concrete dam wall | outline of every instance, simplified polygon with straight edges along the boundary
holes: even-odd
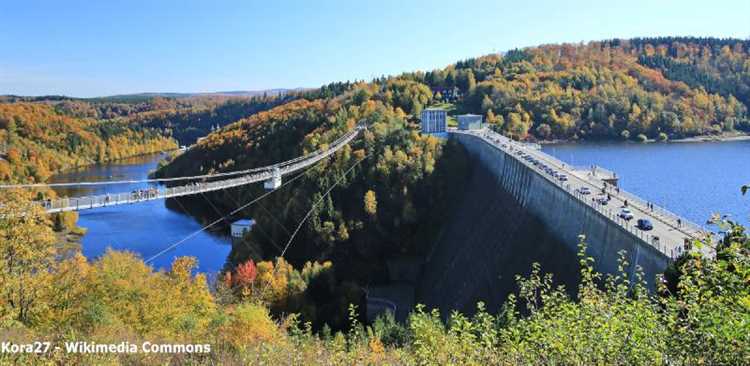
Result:
[[[525,165],[516,158],[472,135],[452,134],[450,138],[457,139],[467,150],[472,159],[472,175],[469,185],[458,189],[464,189],[464,200],[454,214],[454,220],[445,227],[431,253],[426,256],[424,270],[416,290],[416,302],[440,309],[443,314],[453,309],[472,314],[478,301],[484,301],[491,311],[496,311],[509,294],[516,291],[515,274],[529,274],[533,262],[541,263],[542,272],[554,274],[556,280],[571,289],[577,284],[579,268],[577,256],[579,235],[586,235],[587,254],[595,259],[595,269],[604,273],[617,273],[619,251],[625,251],[631,275],[635,265],[642,267],[646,279],[652,287],[655,277],[665,269],[669,258],[568,192]]]

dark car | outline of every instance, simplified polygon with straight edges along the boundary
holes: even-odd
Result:
[[[638,218],[636,227],[644,231],[649,231],[653,229],[653,226],[649,219],[639,219]]]

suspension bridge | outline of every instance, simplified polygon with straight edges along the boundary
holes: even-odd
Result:
[[[246,185],[263,181],[266,189],[271,190],[279,187],[283,176],[306,168],[332,155],[356,138],[365,127],[362,123],[327,146],[308,154],[286,161],[258,168],[230,172],[184,177],[121,181],[60,183],[40,184],[0,185],[0,188],[57,187],[74,186],[115,185],[121,184],[144,183],[161,183],[181,181],[185,184],[171,187],[155,187],[135,191],[76,197],[65,197],[37,202],[49,213],[56,213],[70,211],[76,211],[136,203],[198,194]]]

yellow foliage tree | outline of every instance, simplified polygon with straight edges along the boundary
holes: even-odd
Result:
[[[242,349],[262,342],[266,343],[281,339],[282,335],[277,324],[271,318],[267,308],[257,304],[247,303],[243,303],[227,311],[227,320],[221,325],[219,333],[221,338],[236,349]]]
[[[364,209],[366,213],[373,217],[377,214],[377,201],[375,192],[369,189],[364,196]]]
[[[5,192],[0,197],[0,269],[0,319],[15,320],[27,324],[34,323],[47,306],[43,300],[50,289],[50,273],[54,268],[56,251],[54,247],[55,240],[49,220],[41,206],[33,204],[29,193],[14,190]]]

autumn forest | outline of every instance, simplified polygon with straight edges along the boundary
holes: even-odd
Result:
[[[254,96],[151,96],[91,98],[1,96],[0,101],[0,181],[7,183],[38,183],[68,169],[161,151],[174,151],[152,176],[163,178],[227,172],[272,164],[322,149],[361,122],[369,126],[358,139],[307,171],[296,180],[234,216],[254,218],[262,231],[252,231],[233,245],[222,272],[213,277],[196,271],[196,258],[179,257],[168,270],[155,270],[134,253],[111,250],[98,259],[85,258],[77,247],[61,244],[59,232],[76,231],[75,215],[47,215],[35,200],[55,194],[49,191],[0,191],[0,264],[0,321],[0,327],[10,340],[46,337],[57,340],[121,341],[208,342],[214,345],[212,354],[50,354],[42,362],[52,364],[634,364],[747,364],[750,360],[750,242],[743,226],[724,222],[725,237],[712,260],[690,252],[671,265],[668,277],[654,293],[627,276],[599,275],[581,250],[578,288],[560,289],[542,269],[534,267],[529,276],[517,278],[518,291],[507,298],[502,309],[487,309],[480,303],[475,314],[442,314],[418,305],[402,323],[387,314],[370,323],[366,316],[367,287],[387,284],[388,264],[395,258],[426,257],[461,198],[470,172],[466,151],[458,143],[419,133],[419,116],[424,107],[449,105],[453,112],[481,114],[492,129],[520,141],[617,141],[643,143],[705,137],[739,136],[750,133],[750,40],[681,37],[618,39],[576,44],[543,45],[462,60],[442,68],[379,77],[369,81],[335,82],[321,87]],[[186,199],[191,214],[201,223],[265,193],[259,184],[205,194],[216,207],[207,207],[204,198]],[[0,354],[0,362],[39,363],[38,356]],[[306,218],[292,242],[284,246],[302,216]]]

